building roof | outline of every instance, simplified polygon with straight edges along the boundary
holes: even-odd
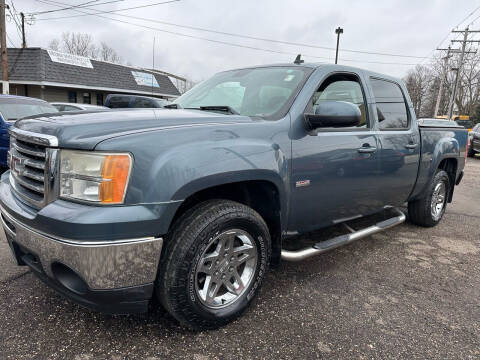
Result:
[[[40,48],[8,48],[9,79],[11,83],[28,84],[79,88],[117,92],[126,92],[147,95],[175,97],[181,95],[168,76],[155,72],[134,67],[67,55],[71,57],[70,61],[61,58],[63,54]],[[154,86],[145,84],[146,79],[151,85],[153,76]],[[78,61],[77,65],[73,64]]]

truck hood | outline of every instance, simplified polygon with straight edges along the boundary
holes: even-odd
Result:
[[[134,110],[119,110],[95,112],[68,113],[66,112],[43,115],[39,117],[21,119],[15,123],[15,127],[27,131],[57,136],[59,143],[59,147],[88,150],[92,150],[100,142],[111,138],[140,132],[153,131],[161,131],[181,127],[212,126],[240,123],[246,123],[255,121],[246,116],[232,115],[196,110],[170,109],[136,109]]]

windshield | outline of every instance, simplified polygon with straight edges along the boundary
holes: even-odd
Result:
[[[0,103],[0,111],[5,121],[14,121],[24,117],[37,115],[45,113],[49,113],[58,112],[57,108],[49,104],[37,101],[33,101],[29,102],[25,101],[17,101],[10,103]]]
[[[240,115],[259,117],[270,119],[280,118],[285,115],[299,90],[312,70],[308,68],[296,67],[272,67],[268,68],[259,68],[235,70],[220,73],[201,83],[173,102],[183,108],[218,107],[230,108]]]

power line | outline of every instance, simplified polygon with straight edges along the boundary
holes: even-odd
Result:
[[[140,24],[134,23],[127,21],[96,14],[89,13],[87,14],[105,19],[118,22],[135,26],[155,31],[162,32],[183,37],[196,39],[235,47],[244,48],[252,50],[262,51],[272,53],[288,55],[297,55],[298,53],[287,52],[278,50],[262,48],[254,46],[240,44],[219,40],[201,37],[199,36],[181,33]],[[350,62],[367,63],[391,65],[402,65],[411,66],[417,64],[407,63],[382,62],[374,61],[368,61],[348,59],[342,59],[342,61]],[[304,54],[305,57],[309,57],[318,59],[322,59],[332,61],[333,58]],[[58,4],[65,5],[59,2],[50,0],[39,0],[37,1],[47,2],[53,4]],[[84,11],[78,10],[74,11],[85,13]]]
[[[78,8],[81,8],[93,6],[98,6],[113,3],[120,2],[126,0],[114,0],[108,1],[101,3],[93,4],[91,4],[96,2],[99,0],[92,0],[76,5],[74,5],[67,7],[59,9],[49,10],[37,12],[27,13],[27,15],[38,15],[55,12],[70,10]]]
[[[188,29],[213,33],[228,36],[275,43],[281,44],[328,50],[334,50],[336,48],[317,45],[279,40],[254,36],[244,35],[236,33],[233,33],[198,27],[180,24],[164,21],[130,15],[116,14],[113,15],[149,22]],[[99,14],[109,14],[139,8],[138,6],[133,8],[128,8],[106,11],[100,11],[93,13],[86,13],[82,14],[48,18],[40,18],[39,21],[64,19],[87,16],[91,16]],[[341,49],[345,52],[394,57],[413,58],[417,58],[421,59],[425,57],[422,56],[406,55],[369,51],[365,51],[348,49]],[[146,5],[144,6],[152,6],[156,4]]]
[[[8,34],[7,32],[6,34],[7,40],[9,41],[12,46],[13,47],[15,48],[16,47],[14,43],[11,39],[9,35]]]
[[[182,0],[167,0],[169,1],[157,2],[152,4],[148,4],[137,6],[127,8],[111,10],[101,11],[99,11],[95,13],[85,13],[81,15],[65,16],[49,18],[39,19],[37,20],[45,20],[64,19],[68,18],[77,17],[89,16],[99,14],[107,14],[122,11],[132,10],[137,9],[149,7],[181,1]],[[91,10],[95,10],[90,8],[91,5],[87,6],[83,6],[82,8],[86,8]],[[68,10],[75,10],[77,9],[73,7]],[[102,5],[100,4],[95,4],[95,6]],[[45,1],[37,0],[38,1],[44,2]],[[109,2],[106,2],[102,4],[106,4]],[[117,2],[115,1],[110,1],[113,2]]]
[[[477,11],[480,9],[480,6],[479,6],[476,8],[471,12],[458,24],[454,27],[454,29],[459,27],[462,23],[475,13]],[[478,20],[478,17],[477,18]]]
[[[21,34],[21,26],[18,21],[17,19],[17,15],[16,10],[14,13],[10,7],[7,7],[7,8],[9,12],[11,17],[15,23],[17,31],[18,34],[20,38],[22,37]],[[12,1],[12,6],[14,9],[13,3]]]
[[[437,48],[441,47],[441,46],[444,42],[451,34],[451,32],[448,32],[447,34],[440,42],[429,54],[426,58],[419,63],[420,64],[422,64],[425,60],[426,59],[430,59]],[[454,29],[458,28],[462,23],[475,13],[480,9],[480,6],[478,6],[472,11],[461,21],[452,29]],[[479,16],[476,18],[470,23],[468,25],[472,24],[473,22],[479,18],[480,18],[480,16]],[[458,39],[459,34],[455,38],[455,40]]]

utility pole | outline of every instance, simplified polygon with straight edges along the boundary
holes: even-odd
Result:
[[[25,16],[23,12],[20,12],[21,19],[22,35],[22,48],[26,48],[27,47],[26,43],[25,30]]]
[[[442,59],[444,59],[444,66],[445,72],[442,76],[440,84],[440,86],[437,98],[434,113],[434,117],[436,118],[437,117],[443,91],[444,84],[447,76],[448,62],[451,52],[458,52],[460,51],[458,50],[454,50],[452,51],[451,46],[449,46],[448,49],[436,49],[438,50],[447,51],[447,52],[446,56]]]
[[[343,32],[343,28],[338,27],[335,31],[335,32],[337,35],[336,55],[335,60],[335,64],[339,63],[338,62],[338,58],[339,44],[340,34],[344,33]]]
[[[452,40],[452,42],[462,42],[462,47],[459,61],[456,71],[455,80],[453,90],[450,97],[448,113],[448,119],[452,120],[453,110],[455,102],[456,91],[459,86],[461,71],[463,64],[464,57],[467,43],[471,43],[475,42],[479,44],[480,40],[468,40],[469,33],[475,33],[480,32],[480,30],[471,30],[467,27],[464,31],[459,31],[453,30],[452,33],[464,33],[464,36],[463,40]],[[473,53],[468,51],[467,53]]]
[[[6,9],[5,0],[0,0],[0,40],[1,52],[2,74],[2,94],[9,94],[8,71],[7,49],[6,46],[6,26],[5,11]]]

